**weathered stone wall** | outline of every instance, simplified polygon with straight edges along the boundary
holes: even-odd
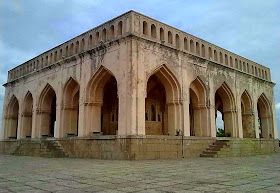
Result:
[[[3,154],[11,154],[15,152],[16,148],[20,145],[20,141],[18,140],[4,140],[0,141],[0,153]]]
[[[59,156],[64,153],[70,157],[79,158],[107,159],[118,160],[136,160],[159,159],[182,159],[182,136],[92,136],[94,137],[82,138],[71,138],[44,140],[8,140],[0,142],[0,154],[11,154],[41,156],[49,152],[53,152],[49,156],[53,154],[54,150],[59,150]],[[228,146],[224,146],[218,153],[217,157],[248,156],[262,154],[279,153],[279,140],[249,139],[232,139],[228,141]],[[213,138],[204,138],[184,137],[184,157],[187,158],[199,157],[202,152],[210,145],[214,143],[217,139]],[[58,147],[53,145],[47,148],[46,144],[58,144]],[[21,145],[20,152],[17,148]]]
[[[279,153],[279,140],[275,140],[271,139],[272,140],[260,139],[234,139],[236,140],[231,140],[228,142],[228,146],[227,146],[223,148],[218,152],[217,157],[221,157],[244,156],[249,156],[261,154]]]

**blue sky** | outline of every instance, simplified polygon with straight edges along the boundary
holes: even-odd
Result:
[[[166,1],[162,0],[108,1],[91,0],[87,1],[73,0],[43,0],[39,1],[29,0],[11,0],[0,2],[0,82],[2,86],[7,81],[7,71],[12,68],[63,42],[68,40],[112,18],[132,9],[187,32],[215,44],[270,68],[272,75],[272,81],[276,83],[275,90],[275,100],[277,116],[278,131],[280,127],[280,43],[280,0],[274,0],[265,1],[261,0],[237,0],[233,1],[219,0],[181,0]],[[0,96],[1,118],[4,93],[4,87],[0,87]]]

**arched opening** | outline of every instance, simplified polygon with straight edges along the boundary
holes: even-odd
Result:
[[[174,135],[182,129],[182,119],[180,99],[180,87],[178,82],[174,75],[169,71],[165,65],[161,66],[154,74],[149,77],[147,84],[147,93],[145,103],[145,131],[146,135]]]
[[[242,64],[240,59],[239,64],[239,70],[242,71]]]
[[[243,71],[246,72],[247,71],[246,68],[245,62],[243,62]]]
[[[100,37],[99,32],[96,32],[95,37],[95,45],[99,44],[99,37],[100,39],[99,35]]]
[[[39,98],[39,107],[38,112],[39,116],[39,120],[40,136],[43,137],[53,137],[55,136],[56,118],[56,95],[54,90],[48,83],[42,92]]]
[[[173,43],[172,39],[172,35],[171,31],[168,31],[168,43],[171,44]]]
[[[217,52],[218,51],[214,50],[214,61],[218,62],[216,61],[218,61]]]
[[[105,27],[102,31],[102,40],[105,41],[106,41],[107,37],[107,32]]]
[[[101,110],[101,131],[102,131],[104,135],[117,135],[118,127],[118,106],[117,87],[117,82],[115,78],[116,77],[111,76],[104,88],[103,104]]]
[[[243,134],[243,138],[255,138],[254,120],[253,112],[252,107],[252,103],[251,98],[247,91],[245,90],[242,95],[241,98],[241,106],[242,122]]]
[[[226,53],[225,56],[225,65],[228,65],[228,57]]]
[[[148,81],[147,88],[147,96],[145,100],[145,111],[146,123],[145,121],[146,129],[146,135],[164,135],[162,134],[168,135],[167,126],[165,123],[167,119],[166,104],[166,92],[164,87],[160,80],[158,79],[156,75],[152,75],[149,79]]]
[[[176,48],[180,48],[179,35],[177,33],[175,37],[176,43]]]
[[[24,98],[24,103],[22,117],[22,126],[21,130],[22,130],[21,136],[27,138],[31,138],[32,130],[32,126],[33,108],[33,98],[31,93],[29,91]]]
[[[70,136],[78,136],[78,130],[79,110],[79,84],[72,78],[70,78],[65,85],[63,93],[62,110],[62,125],[61,132],[63,132],[63,136],[67,137]]]
[[[197,78],[191,83],[190,88],[190,102],[189,106],[190,124],[190,135],[193,136],[208,136],[210,135],[210,131],[208,129],[208,123],[207,125],[208,120],[207,116],[206,99],[206,90],[204,85],[200,79],[198,78]]]
[[[230,57],[230,66],[233,67],[233,60],[231,56]]]
[[[209,59],[212,60],[213,58],[212,54],[212,50],[210,46],[208,49],[208,51]]]
[[[54,58],[54,62],[58,61],[57,60],[57,51],[55,51]],[[35,65],[35,64],[34,63],[34,65]]]
[[[196,42],[196,54],[199,55],[200,55],[200,46],[198,42]]]
[[[79,41],[76,42],[75,50],[75,54],[79,53]]]
[[[88,41],[88,48],[92,48],[91,47],[93,43],[93,40],[92,35],[90,35]]]
[[[204,44],[202,44],[202,57],[206,57],[205,48]]]
[[[236,126],[236,109],[234,97],[232,92],[226,83],[223,83],[220,88],[218,88],[215,94],[215,101],[216,119],[217,117],[217,111],[220,111],[222,114],[223,119],[224,123],[225,136],[228,137],[237,137]]]
[[[163,28],[160,28],[160,40],[163,41],[164,39],[164,32]]]
[[[114,33],[115,29],[114,31],[114,25],[111,25],[110,30],[110,39],[113,39],[115,35]]]
[[[193,40],[190,40],[190,52],[194,53],[194,44]]]
[[[50,59],[49,64],[52,64],[53,62],[53,53],[50,54]],[[27,73],[29,73],[29,66],[27,66]]]
[[[48,66],[49,63],[48,56],[46,56],[45,61],[45,66]],[[24,75],[24,67],[23,70],[22,75]]]
[[[184,41],[184,49],[187,50],[188,50],[188,46],[187,39],[185,36]]]
[[[239,60],[235,59],[235,66],[237,70],[238,68],[238,61]]]
[[[123,29],[122,25],[123,27],[122,22],[121,20],[118,24],[117,35],[119,35],[117,36],[122,35],[122,27]]]
[[[14,96],[13,95],[8,105],[7,109],[7,113],[5,119],[5,133],[6,138],[11,139],[17,139],[18,135],[18,124],[19,108],[19,104],[17,98]]]
[[[74,53],[74,43],[72,43],[70,49],[70,55],[69,56],[73,55]]]
[[[98,133],[103,132],[104,135],[118,135],[118,109],[119,102],[117,94],[117,82],[115,77],[108,70],[101,66],[91,79],[87,87],[87,98],[88,104],[86,107],[86,114],[85,119],[86,123],[86,134],[84,135],[89,135],[93,133]]]
[[[82,40],[81,49],[82,53],[85,49],[85,42],[84,38]]]
[[[219,53],[220,57],[219,59],[221,60],[218,62],[223,63],[223,56],[221,52]]]
[[[151,27],[151,34],[152,38],[156,38],[156,28],[154,24],[152,24]]]
[[[148,35],[148,25],[146,21],[144,21],[143,24],[143,33],[144,35]]]
[[[272,115],[271,106],[265,94],[262,94],[259,98],[257,102],[258,117],[259,125],[260,138],[272,138],[274,137],[273,132],[273,128]]]

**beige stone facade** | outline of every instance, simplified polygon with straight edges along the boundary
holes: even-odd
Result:
[[[270,69],[175,28],[136,12],[130,11],[82,34],[20,65],[9,71],[5,94],[2,131],[1,139],[43,138],[48,137],[63,138],[71,136],[79,138],[92,136],[96,134],[125,136],[132,135],[167,135],[174,136],[182,133],[186,136],[216,138],[216,121],[217,111],[222,112],[226,135],[235,138],[277,138],[277,132],[273,88],[275,84],[271,82]]]

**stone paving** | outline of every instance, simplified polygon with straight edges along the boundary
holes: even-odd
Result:
[[[157,192],[280,192],[280,154],[264,155],[252,157],[224,158],[201,158],[178,160],[162,160],[140,161],[120,161],[85,159],[55,158],[24,157],[5,155],[0,155],[0,192],[26,192],[30,193],[37,192],[65,192],[69,193],[74,192]]]

